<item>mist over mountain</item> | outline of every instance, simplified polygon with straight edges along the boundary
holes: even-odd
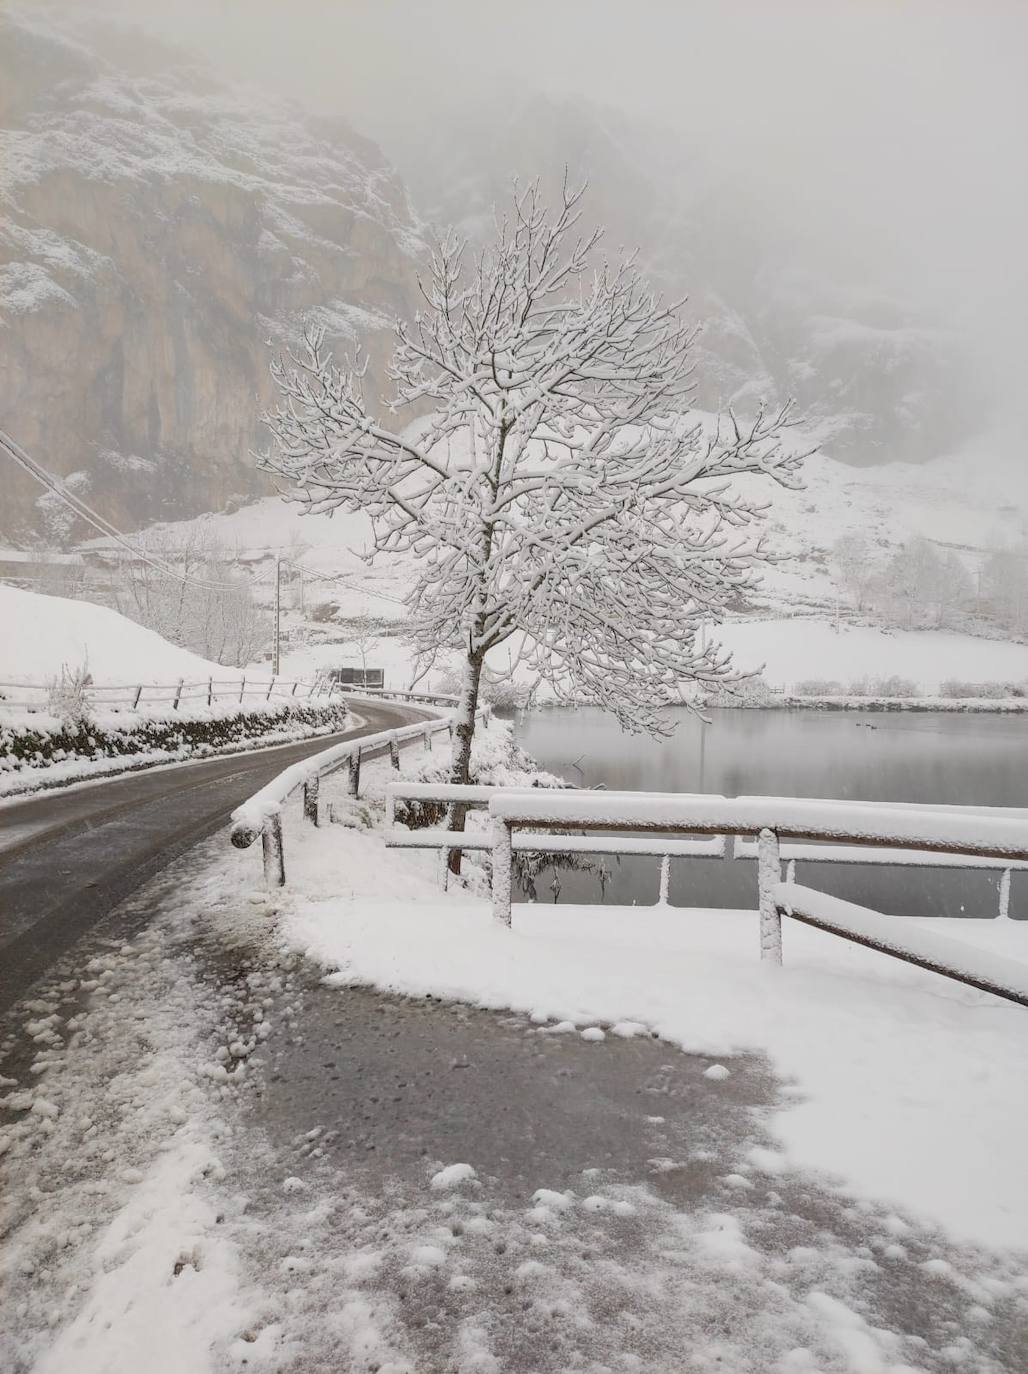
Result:
[[[663,122],[631,119],[620,111],[579,99],[559,100],[531,96],[488,114],[486,107],[462,111],[450,121],[412,122],[394,141],[394,154],[417,205],[436,224],[456,223],[474,239],[487,238],[509,199],[512,175],[524,183],[539,175],[555,196],[565,174],[590,183],[583,224],[606,226],[605,249],[638,248],[641,264],[653,283],[670,299],[687,298],[685,313],[702,328],[696,351],[696,404],[707,409],[796,399],[814,435],[838,458],[860,464],[926,460],[956,447],[981,426],[983,400],[971,351],[956,334],[898,291],[886,292],[872,282],[833,278],[789,236],[777,216],[766,213],[755,187],[712,162],[702,147],[683,141]]]
[[[1009,267],[1020,199],[1005,156],[1008,121],[964,157],[935,87],[910,94],[924,103],[923,135],[889,116],[909,44],[925,41],[913,21],[896,22],[879,98],[859,107],[869,147],[852,138],[874,33],[851,36],[851,55],[818,65],[808,43],[789,58],[753,8],[749,44],[722,51],[721,75],[698,58],[724,40],[708,10],[676,70],[669,51],[649,50],[653,81],[631,53],[617,81],[601,65],[618,56],[610,12],[569,4],[548,19],[552,41],[532,53],[529,4],[521,27],[495,46],[493,21],[453,0],[429,16],[413,7],[393,48],[384,36],[397,7],[241,6],[52,3],[12,8],[0,24],[0,368],[5,425],[29,451],[125,528],[232,505],[268,490],[249,453],[263,442],[258,416],[271,397],[268,362],[312,320],[324,323],[334,348],[368,347],[370,394],[383,394],[391,318],[412,313],[430,224],[454,223],[480,241],[509,197],[511,180],[589,178],[586,217],[607,227],[607,248],[635,247],[653,284],[703,326],[696,350],[696,403],[706,409],[796,398],[814,439],[832,456],[857,465],[929,461],[970,443],[1026,485],[1015,388],[1009,385],[1023,282]],[[66,541],[84,532],[22,476],[10,473],[0,530],[10,542]],[[972,243],[961,185],[988,184],[993,212]],[[939,147],[949,139],[954,209],[935,215]],[[939,7],[940,90],[959,35]],[[658,10],[677,39],[687,32],[666,11],[645,6],[634,34],[641,43]],[[979,70],[993,53],[970,54],[979,85],[960,104],[991,109]],[[589,14],[557,63],[554,47],[572,14]],[[787,84],[802,68],[822,103]],[[834,105],[824,99],[834,70],[841,90]],[[928,205],[923,224],[909,208],[918,195]],[[783,146],[780,166],[767,153],[775,135]]]

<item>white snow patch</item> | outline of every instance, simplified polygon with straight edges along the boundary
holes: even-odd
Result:
[[[458,890],[441,897],[433,883],[433,859],[383,850],[379,836],[348,831],[344,841],[315,832],[304,837],[293,867],[306,892],[293,892],[282,915],[288,942],[341,973],[341,981],[560,1018],[535,1033],[569,1032],[579,1026],[637,1021],[683,1049],[716,1059],[705,1072],[713,1083],[729,1072],[719,1056],[756,1050],[766,1052],[785,1084],[774,1127],[788,1166],[826,1169],[867,1195],[885,1199],[986,1244],[1020,1244],[1028,1230],[1028,1177],[1021,1166],[1019,1141],[1028,1129],[1028,1098],[1010,1094],[1028,1056],[1028,1018],[1021,1009],[810,928],[786,923],[784,969],[761,966],[756,913],[672,909],[519,905],[510,931],[495,925],[487,902]],[[1028,962],[1028,923],[909,918],[921,929],[936,930],[1020,963]],[[535,1202],[552,1210],[561,1204],[536,1196]]]
[[[438,1191],[443,1191],[453,1189],[466,1182],[476,1179],[477,1175],[475,1170],[469,1163],[455,1163],[445,1167],[434,1174],[430,1181],[431,1188]]]

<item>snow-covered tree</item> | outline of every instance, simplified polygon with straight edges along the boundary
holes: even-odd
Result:
[[[242,667],[253,661],[266,647],[272,634],[270,618],[254,601],[249,578],[239,570],[239,556],[200,527],[177,536],[152,532],[138,541],[153,561],[124,560],[119,563],[113,598],[117,610],[174,643],[219,664]],[[155,564],[173,569],[188,581],[165,575]]]
[[[1023,634],[1028,627],[1028,546],[1020,548],[1014,547],[992,550],[981,571],[980,589],[988,612],[999,625],[1015,634]]]
[[[364,684],[367,685],[368,657],[377,640],[380,627],[378,622],[364,610],[347,619],[345,627],[347,638],[355,650],[360,660]]]
[[[832,547],[831,558],[834,571],[840,583],[852,600],[855,609],[860,613],[864,610],[877,575],[875,558],[866,539],[853,533],[841,536]]]
[[[919,624],[941,626],[970,601],[972,594],[971,579],[959,556],[950,550],[942,554],[924,537],[918,536],[901,546],[888,562],[882,576],[883,593],[896,610],[900,623],[909,628]]]
[[[518,191],[490,246],[473,256],[452,230],[434,248],[420,313],[397,326],[389,410],[409,417],[406,426],[383,423],[363,390],[361,356],[337,366],[315,329],[300,350],[272,367],[282,404],[265,418],[275,440],[260,465],[295,483],[294,497],[314,511],[363,510],[372,518],[373,555],[414,554],[418,570],[408,600],[411,631],[426,672],[438,653],[458,649],[464,661],[452,771],[454,782],[467,782],[477,700],[486,657],[501,644],[513,645],[509,667],[544,678],[559,699],[585,700],[613,713],[624,728],[666,733],[662,707],[680,700],[687,684],[718,684],[735,676],[726,652],[697,638],[701,624],[716,621],[769,557],[760,531],[764,497],[732,486],[743,473],[798,487],[801,454],[782,442],[790,408],[759,409],[745,423],[733,414],[710,420],[690,414],[693,331],[645,285],[632,255],[612,260],[599,256],[600,233],[579,230],[583,189],[567,188],[551,214],[535,184]]]

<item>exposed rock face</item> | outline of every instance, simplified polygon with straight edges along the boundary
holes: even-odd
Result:
[[[351,347],[357,330],[370,356],[369,396],[380,394],[391,319],[409,308],[422,241],[401,183],[376,148],[340,122],[317,120],[282,102],[251,106],[163,48],[153,48],[143,64],[135,47],[133,72],[25,20],[0,20],[0,382],[4,426],[45,466],[67,478],[85,499],[123,527],[212,509],[267,489],[248,452],[263,442],[257,416],[272,397],[267,364],[310,320],[324,323],[333,346]],[[60,506],[14,470],[5,467],[0,534],[14,540],[84,534]]]

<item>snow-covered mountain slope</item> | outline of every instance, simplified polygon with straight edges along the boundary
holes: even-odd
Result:
[[[242,677],[238,670],[209,662],[172,644],[151,631],[105,607],[59,597],[48,596],[0,585],[0,623],[5,628],[0,645],[0,681],[47,682],[59,674],[63,665],[73,670],[86,665],[95,683],[170,684],[181,678],[194,682],[210,678],[225,681]]]
[[[29,451],[113,521],[129,526],[207,509],[268,489],[248,455],[258,438],[257,416],[270,397],[269,361],[309,321],[320,321],[335,344],[351,347],[358,333],[371,361],[370,395],[382,380],[385,329],[412,299],[420,230],[398,179],[376,147],[338,120],[315,119],[288,102],[223,87],[184,53],[134,37],[119,47],[116,34],[99,50],[95,21],[87,44],[77,34],[74,15],[31,5],[0,16],[0,391],[4,398],[4,424]],[[0,518],[3,533],[24,542],[69,534],[67,511],[12,469]]]
[[[767,521],[774,547],[788,558],[766,572],[764,597],[772,607],[833,606],[837,595],[843,595],[830,560],[830,548],[845,535],[860,535],[882,563],[901,545],[918,536],[956,552],[974,578],[991,550],[1024,544],[1028,530],[1028,476],[1018,465],[997,463],[995,454],[978,445],[924,464],[899,463],[859,469],[818,453],[805,462],[803,490],[775,490]]]
[[[1028,679],[1028,647],[961,634],[847,626],[846,594],[837,584],[829,550],[845,533],[861,533],[883,561],[898,547],[918,535],[957,550],[971,573],[977,572],[988,549],[1020,541],[1028,524],[1028,493],[1019,474],[994,469],[986,482],[979,456],[970,451],[922,465],[901,464],[861,469],[818,454],[806,462],[804,490],[788,491],[762,484],[753,490],[771,503],[767,518],[770,543],[784,560],[770,569],[749,613],[724,626],[718,635],[743,669],[765,668],[769,683],[789,687],[809,677],[850,680],[898,674],[912,679],[932,694],[947,677],[979,681]],[[363,614],[384,622],[399,620],[414,568],[404,559],[382,559],[369,566],[360,555],[370,544],[370,526],[363,514],[305,515],[301,507],[274,496],[232,512],[159,527],[154,531],[171,544],[204,528],[213,540],[236,553],[259,576],[278,552],[306,568],[304,595],[308,615],[320,603],[333,603],[339,622]],[[327,642],[291,648],[285,671],[307,673],[323,666],[359,663],[345,624],[321,627]],[[369,661],[386,668],[393,686],[404,681],[410,654],[398,639],[379,635]],[[290,579],[286,595],[288,627],[298,629],[298,588]],[[265,577],[257,593],[267,601],[271,582]],[[842,614],[842,631],[835,631],[837,608]]]

